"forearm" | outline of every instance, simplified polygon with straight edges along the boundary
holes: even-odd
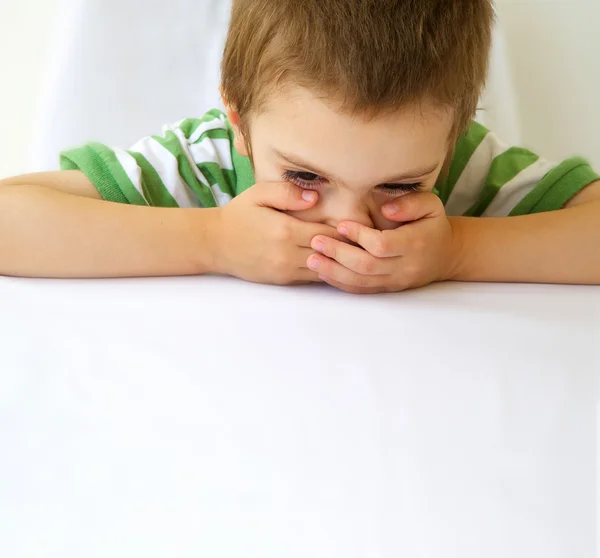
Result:
[[[112,277],[188,275],[212,272],[212,236],[210,228],[215,216],[213,209],[167,209],[121,205],[67,194],[39,186],[7,185],[0,187],[0,275],[39,277]]]
[[[450,279],[464,281],[530,282],[577,284],[600,284],[600,202],[596,201],[568,209],[519,217],[499,218],[479,218],[455,217],[449,218],[457,240],[455,269]]]

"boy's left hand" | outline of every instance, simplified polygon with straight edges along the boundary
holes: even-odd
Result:
[[[317,271],[322,280],[344,291],[357,294],[366,294],[400,291],[451,278],[458,261],[458,242],[441,200],[431,192],[407,194],[383,206],[382,213],[387,219],[401,224],[398,229],[379,231],[354,222],[343,222],[338,225],[338,233],[360,246],[355,246],[319,235],[312,240],[312,248],[320,254],[309,257],[308,264],[314,270],[313,264],[319,263]]]

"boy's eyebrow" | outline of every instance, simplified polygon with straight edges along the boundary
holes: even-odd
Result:
[[[323,177],[331,177],[328,173],[299,158],[289,154],[284,153],[275,148],[273,148],[274,153],[281,159],[295,166],[303,168],[310,172]],[[405,180],[414,179],[428,175],[435,171],[439,166],[439,162],[433,165],[409,171],[381,182],[382,184]]]

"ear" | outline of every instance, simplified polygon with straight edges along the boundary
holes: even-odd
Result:
[[[226,108],[226,114],[230,124],[234,132],[234,147],[239,154],[248,158],[249,155],[243,135],[240,129],[240,117],[239,112],[228,103],[226,99],[222,95],[223,103]]]

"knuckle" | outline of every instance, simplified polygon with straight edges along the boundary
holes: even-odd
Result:
[[[360,274],[367,275],[373,275],[376,270],[376,262],[369,258],[362,258],[357,265],[357,270]]]
[[[384,254],[384,249],[385,247],[382,240],[381,239],[376,241],[373,245],[372,250],[372,254],[376,257],[382,257]]]
[[[293,235],[293,228],[291,223],[289,220],[285,220],[274,230],[275,240],[284,243],[288,243],[292,239]]]
[[[355,276],[353,282],[353,286],[358,288],[361,289],[365,289],[370,286],[369,285],[369,279],[370,278],[359,275]]]
[[[374,244],[373,249],[373,254],[377,257],[385,257],[389,253],[390,249],[390,243],[389,236],[385,235],[386,234],[381,234]]]

